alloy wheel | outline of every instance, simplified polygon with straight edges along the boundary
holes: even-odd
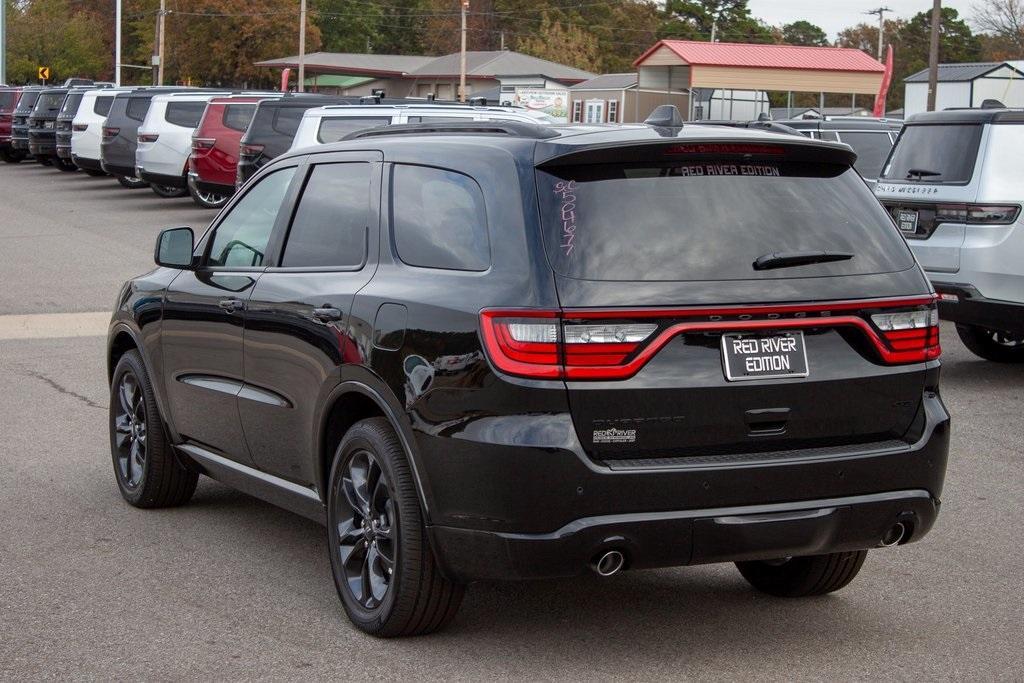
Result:
[[[228,200],[228,196],[210,192],[206,192],[197,189],[193,190],[200,200],[211,207],[218,207],[223,205]]]
[[[395,567],[397,548],[397,533],[394,503],[388,479],[374,455],[366,450],[358,450],[349,459],[335,499],[337,523],[334,552],[338,553],[339,565],[343,572],[347,589],[353,599],[365,609],[372,610],[382,603],[390,587]]]
[[[987,333],[990,338],[995,344],[1011,349],[1024,347],[1024,335],[1014,335],[1000,331],[988,330]]]
[[[147,449],[146,409],[143,394],[137,379],[130,371],[123,375],[118,387],[118,403],[115,421],[117,460],[119,474],[125,486],[130,489],[137,488],[143,479]]]

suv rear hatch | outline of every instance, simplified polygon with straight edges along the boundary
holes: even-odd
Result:
[[[852,155],[843,147],[810,143],[739,143],[728,141],[690,144],[679,142],[565,155],[541,164],[537,173],[546,252],[554,270],[561,309],[552,321],[525,319],[503,333],[527,362],[537,359],[519,344],[523,339],[553,342],[555,374],[566,379],[573,417],[582,445],[595,460],[616,464],[738,459],[811,449],[898,447],[912,439],[927,379],[926,361],[938,357],[938,330],[932,291],[901,237],[851,166]]]

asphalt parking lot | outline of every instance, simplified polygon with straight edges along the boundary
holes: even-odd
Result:
[[[1000,366],[978,360],[965,350],[950,327],[944,327],[943,395],[955,422],[942,512],[934,532],[919,544],[871,553],[861,574],[847,589],[827,597],[791,602],[755,594],[731,565],[639,572],[552,582],[471,586],[456,622],[440,635],[401,641],[378,641],[351,628],[334,595],[322,527],[203,478],[191,504],[177,510],[141,511],[122,502],[113,479],[107,438],[104,340],[84,313],[109,311],[121,280],[151,268],[154,237],[162,227],[185,225],[201,228],[214,216],[186,199],[162,200],[148,190],[124,190],[115,181],[26,164],[0,166],[0,678],[170,679],[514,679],[657,680],[693,677],[713,679],[1020,679],[1024,674],[1024,553],[1019,536],[1024,523],[1024,366]],[[25,317],[43,315],[45,324],[18,327]]]

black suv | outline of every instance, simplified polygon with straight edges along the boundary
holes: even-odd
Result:
[[[852,116],[844,117],[826,117],[822,119],[805,119],[783,120],[774,122],[794,129],[805,135],[817,139],[842,142],[851,146],[858,155],[854,166],[869,184],[874,184],[880,175],[884,164],[902,128],[902,122],[897,120]]]
[[[351,134],[345,141],[277,158],[248,182],[195,245],[190,228],[166,229],[157,240],[157,270],[125,283],[108,334],[112,463],[122,496],[139,508],[188,502],[200,473],[326,524],[334,583],[351,621],[370,634],[403,635],[429,632],[451,620],[469,581],[571,576],[576,573],[732,561],[755,588],[791,598],[837,591],[857,574],[869,549],[918,541],[936,521],[947,458],[950,419],[938,393],[940,354],[935,294],[896,228],[855,171],[849,147],[796,136],[704,126],[559,128],[500,122],[406,124]]]
[[[29,118],[32,114],[34,107],[44,88],[40,86],[28,86],[23,89],[21,97],[16,108],[13,113],[12,121],[11,148],[15,153],[20,152],[24,154],[29,154]],[[45,165],[50,163],[49,158],[38,160]]]
[[[38,160],[47,159],[61,170],[71,171],[76,170],[74,165],[59,158],[57,154],[56,139],[56,120],[71,89],[65,88],[50,88],[42,91],[33,108],[29,121],[29,151]]]

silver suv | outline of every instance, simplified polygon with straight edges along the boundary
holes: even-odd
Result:
[[[963,109],[919,114],[908,119],[879,178],[875,194],[893,217],[940,296],[940,317],[957,323],[957,331],[967,347],[979,357],[998,362],[1024,362],[1024,226],[1021,217],[1024,189],[1020,176],[1024,163],[1024,110],[998,109]]]

